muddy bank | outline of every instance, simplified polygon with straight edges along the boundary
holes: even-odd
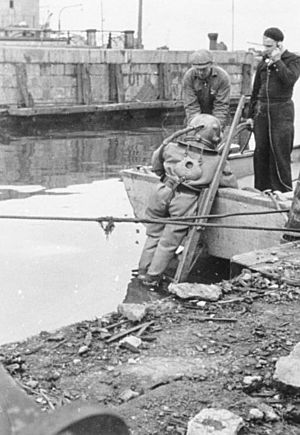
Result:
[[[79,399],[94,401],[102,406],[116,410],[126,421],[133,435],[170,433],[175,434],[184,434],[189,420],[203,408],[225,408],[242,417],[245,424],[240,434],[300,434],[300,396],[297,392],[281,388],[273,379],[276,363],[281,356],[288,355],[300,340],[300,289],[273,281],[254,273],[219,283],[223,293],[220,301],[201,303],[189,300],[184,301],[166,293],[160,294],[141,288],[134,278],[135,291],[140,291],[147,303],[147,313],[140,321],[130,321],[116,313],[91,321],[80,322],[52,333],[44,332],[24,342],[5,345],[0,348],[1,362],[45,411]],[[142,343],[139,347],[122,346],[117,334],[130,332],[130,328],[136,328],[132,335],[138,335],[141,325],[149,324],[140,337]],[[260,417],[250,410],[262,408],[263,404],[268,405],[277,417],[270,421],[262,412]],[[244,379],[249,377],[260,380],[249,385]]]

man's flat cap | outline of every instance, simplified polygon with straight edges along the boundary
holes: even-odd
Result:
[[[278,42],[283,41],[284,37],[284,36],[281,30],[275,27],[271,27],[267,29],[266,29],[264,33],[264,36],[272,39]]]
[[[192,65],[196,65],[204,68],[214,61],[211,53],[209,50],[202,49],[191,54],[190,58],[190,62]]]

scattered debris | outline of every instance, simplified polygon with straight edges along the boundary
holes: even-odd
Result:
[[[273,408],[264,403],[260,403],[259,406],[260,412],[261,410],[264,414],[264,420],[267,422],[276,422],[280,420],[280,416],[273,410]]]
[[[144,330],[153,324],[152,320],[151,322],[144,323],[136,326],[124,331],[120,332],[113,336],[112,336],[106,340],[106,343],[111,343],[124,337],[143,328]]]
[[[259,420],[263,420],[264,416],[264,413],[260,410],[256,408],[251,408],[249,412],[249,419],[251,420],[255,420],[255,421]]]
[[[138,337],[131,335],[122,339],[119,343],[121,347],[124,347],[136,353],[140,353],[139,352],[138,348],[141,346],[142,342],[142,340]]]
[[[119,397],[121,401],[126,402],[130,400],[139,396],[139,393],[130,389],[127,389],[121,393]]]
[[[78,354],[81,355],[86,353],[87,351],[88,353],[89,347],[86,345],[84,345],[80,347],[78,351]]]
[[[263,383],[262,377],[260,376],[245,376],[243,380],[243,390],[248,393],[251,393],[258,390],[262,387]]]

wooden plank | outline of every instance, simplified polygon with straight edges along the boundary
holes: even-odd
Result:
[[[81,64],[77,64],[76,67],[76,102],[79,104],[83,104],[83,85],[82,70],[82,66]]]
[[[247,64],[243,64],[242,67],[242,79],[241,90],[241,94],[248,95],[252,94],[251,93],[252,85],[252,65]]]
[[[154,100],[156,101],[143,102],[109,103],[105,104],[85,105],[72,105],[64,106],[66,105],[36,106],[32,108],[18,108],[12,107],[8,109],[8,114],[12,116],[28,117],[42,115],[70,114],[77,113],[107,112],[128,110],[165,109],[183,109],[183,103],[181,100],[175,101],[166,101]]]
[[[116,68],[115,64],[109,64],[108,66],[108,70],[109,88],[109,101],[113,102],[117,102],[118,101],[117,97],[117,93],[115,77],[115,72]]]
[[[165,99],[165,73],[164,64],[160,63],[157,65],[158,69],[158,88],[159,98],[161,99]]]
[[[200,246],[200,240],[201,234],[197,227],[192,227],[189,231],[184,247],[183,254],[177,268],[174,279],[176,283],[184,281],[187,279],[191,269],[194,260],[197,247],[199,248],[199,255],[201,255],[204,247]],[[207,189],[202,189],[198,200],[197,215],[201,215],[206,203],[208,195],[210,194],[209,188],[205,188]]]
[[[116,65],[115,74],[116,83],[117,95],[117,101],[118,103],[122,103],[125,102],[125,93],[123,79],[122,69],[122,65]]]
[[[15,66],[17,82],[17,92],[18,94],[17,99],[17,103],[19,107],[33,107],[34,105],[34,101],[32,97],[32,96],[28,90],[27,79],[27,75],[26,64],[20,63],[16,63]]]
[[[233,121],[222,151],[221,157],[216,170],[213,180],[208,188],[202,190],[198,200],[198,208],[197,215],[208,215],[211,211],[212,205],[218,189],[221,175],[226,163],[230,148],[231,143],[235,133],[236,128],[240,120],[241,114],[244,106],[245,98],[246,97],[242,96],[237,107]],[[196,250],[203,232],[203,228],[192,227],[189,231],[186,240],[183,253],[175,274],[175,282],[182,282],[186,280],[192,268],[196,254]],[[200,247],[197,253],[198,258],[203,253],[204,248]],[[208,219],[202,219],[197,221],[200,225],[202,221],[206,223]]]
[[[242,254],[233,256],[231,260],[230,274],[232,278],[241,273],[242,269],[246,268],[256,272],[258,272],[272,279],[279,279],[293,285],[300,285],[300,270],[299,266],[300,250],[300,241],[285,243],[265,249],[255,250]]]
[[[87,64],[77,64],[76,66],[77,90],[77,103],[80,104],[89,105],[91,102],[91,83],[89,69]]]
[[[89,105],[91,104],[92,100],[91,81],[90,75],[89,66],[88,64],[83,64],[82,68],[83,72],[82,71],[83,81],[83,94],[84,104]]]
[[[122,65],[118,64],[110,64],[108,65],[109,77],[109,100],[115,102],[121,103],[125,101],[125,95],[123,79],[122,70]]]
[[[164,74],[163,72],[164,84],[164,97],[166,100],[170,100],[172,99],[171,82],[171,77],[170,79],[171,73],[170,75],[171,69],[171,65],[167,63],[165,63],[164,65],[163,63]]]

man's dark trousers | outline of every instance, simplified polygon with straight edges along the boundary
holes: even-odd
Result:
[[[269,189],[284,192],[292,190],[291,159],[294,137],[294,103],[290,100],[286,102],[272,103],[258,102],[254,124],[254,132],[256,145],[254,153],[254,165],[255,187],[261,191]]]

